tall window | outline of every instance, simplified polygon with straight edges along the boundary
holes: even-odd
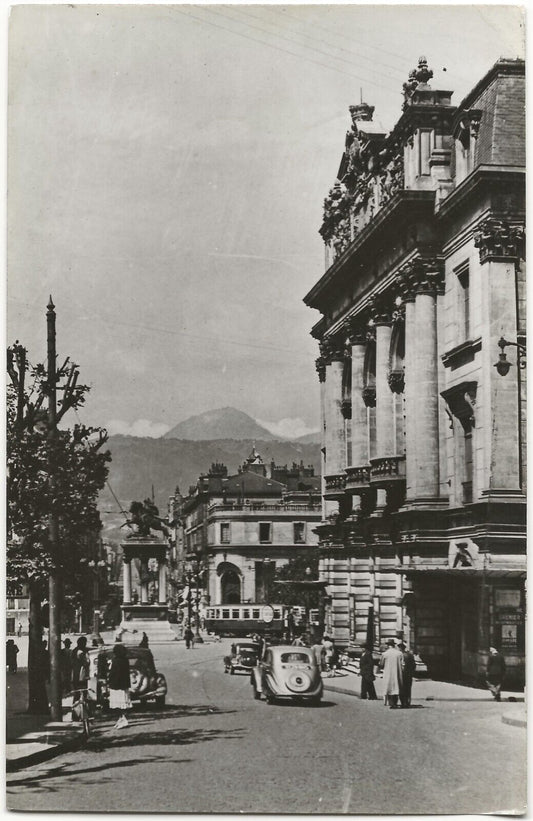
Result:
[[[305,522],[293,522],[294,536],[294,544],[305,543]]]
[[[470,282],[468,265],[465,265],[456,270],[458,291],[457,310],[457,314],[459,337],[460,341],[467,341],[470,337]]]
[[[271,522],[259,522],[259,539],[260,543],[270,543],[272,540],[271,536],[272,526]]]
[[[220,525],[220,542],[223,544],[229,544],[231,539],[230,526],[230,522],[221,522]]]
[[[463,475],[464,477],[462,485],[463,491],[463,504],[468,504],[472,503],[473,497],[472,489],[473,473],[473,462],[472,439],[472,429],[469,425],[464,431],[464,470]]]

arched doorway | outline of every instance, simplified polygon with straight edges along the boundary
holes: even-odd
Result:
[[[221,604],[237,604],[241,603],[241,582],[239,572],[230,568],[224,570],[221,575],[220,584],[221,582]]]

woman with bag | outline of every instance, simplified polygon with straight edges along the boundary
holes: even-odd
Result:
[[[130,697],[130,671],[126,648],[123,644],[118,643],[114,645],[112,662],[108,680],[109,692],[109,706],[111,710],[120,710],[120,716],[113,728],[119,729],[129,725],[124,711],[131,709],[132,705]]]

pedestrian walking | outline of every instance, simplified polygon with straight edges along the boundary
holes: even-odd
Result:
[[[374,668],[374,661],[372,652],[369,648],[368,643],[362,644],[363,652],[360,658],[359,667],[359,673],[361,677],[361,694],[360,696],[362,700],[376,700],[377,696],[374,683],[375,679]]]
[[[10,673],[16,673],[18,668],[17,661],[17,655],[19,652],[19,648],[15,643],[13,639],[8,639],[6,643],[6,664],[7,668]]]
[[[38,663],[42,676],[47,683],[50,679],[50,662],[48,646],[47,640],[42,640],[40,650]]]
[[[380,661],[380,668],[383,672],[384,694],[384,703],[389,705],[391,709],[397,708],[399,695],[402,682],[402,676],[403,654],[396,646],[395,640],[391,638],[387,642],[387,649],[382,655]]]
[[[324,660],[325,652],[324,647],[321,641],[318,641],[313,644],[311,648],[314,654],[319,670],[322,671],[324,667]]]
[[[110,709],[119,711],[120,715],[113,728],[119,729],[128,725],[128,721],[126,717],[126,711],[132,708],[132,704],[130,694],[130,688],[131,684],[129,663],[125,646],[120,643],[116,643],[113,648],[113,654],[111,666],[108,679],[109,695],[109,705]]]
[[[72,642],[68,637],[64,641],[64,646],[61,651],[60,657],[62,690],[64,696],[72,690],[72,680],[73,660],[71,646]]]
[[[328,635],[324,635],[322,643],[324,654],[324,665],[328,676],[334,675],[333,662],[334,655],[335,651],[334,644],[332,640]]]
[[[194,635],[194,634],[192,630],[189,626],[187,628],[186,626],[184,633],[184,637],[187,650],[188,649],[190,649],[193,643]]]
[[[17,636],[20,637],[21,637],[22,633],[22,625],[19,621],[17,631]]]
[[[403,655],[402,664],[402,681],[400,689],[400,703],[402,708],[407,708],[411,706],[411,695],[413,678],[416,671],[416,663],[414,655],[406,646],[404,642],[400,642],[398,646]]]
[[[143,631],[142,637],[139,646],[143,648],[148,648],[149,646],[149,640],[147,634]]]
[[[79,689],[86,689],[89,676],[89,658],[87,652],[87,638],[83,636],[78,638],[76,647],[72,654],[72,687],[74,690]]]
[[[504,658],[500,653],[496,647],[491,646],[489,649],[489,656],[487,664],[486,677],[486,683],[496,701],[501,701],[501,689],[506,670],[506,666]]]

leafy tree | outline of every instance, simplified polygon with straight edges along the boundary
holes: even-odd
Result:
[[[315,589],[304,590],[300,585],[285,584],[277,584],[281,581],[286,582],[296,581],[297,582],[318,580],[318,550],[312,554],[302,555],[290,560],[287,564],[277,568],[271,590],[271,600],[290,606],[305,606],[309,608],[317,608],[319,604],[319,592]],[[308,568],[311,572],[306,572]]]
[[[109,451],[100,451],[108,438],[105,430],[80,424],[57,430],[54,436],[47,436],[47,415],[43,407],[49,392],[47,372],[43,364],[32,366],[28,363],[26,350],[17,341],[8,351],[7,369],[10,379],[7,390],[7,522],[8,528],[7,573],[8,588],[17,588],[23,583],[28,584],[30,603],[30,622],[28,662],[29,688],[28,712],[41,713],[48,711],[42,648],[42,601],[46,597],[48,577],[52,570],[58,571],[61,578],[68,580],[67,589],[80,589],[83,583],[80,559],[86,549],[89,535],[100,532],[101,523],[97,507],[98,493],[104,486],[108,471]],[[56,389],[60,397],[56,418],[59,422],[69,409],[75,409],[83,405],[89,387],[77,384],[78,367],[67,359],[56,372]],[[53,550],[49,536],[49,521],[55,513],[59,527],[57,546]]]

